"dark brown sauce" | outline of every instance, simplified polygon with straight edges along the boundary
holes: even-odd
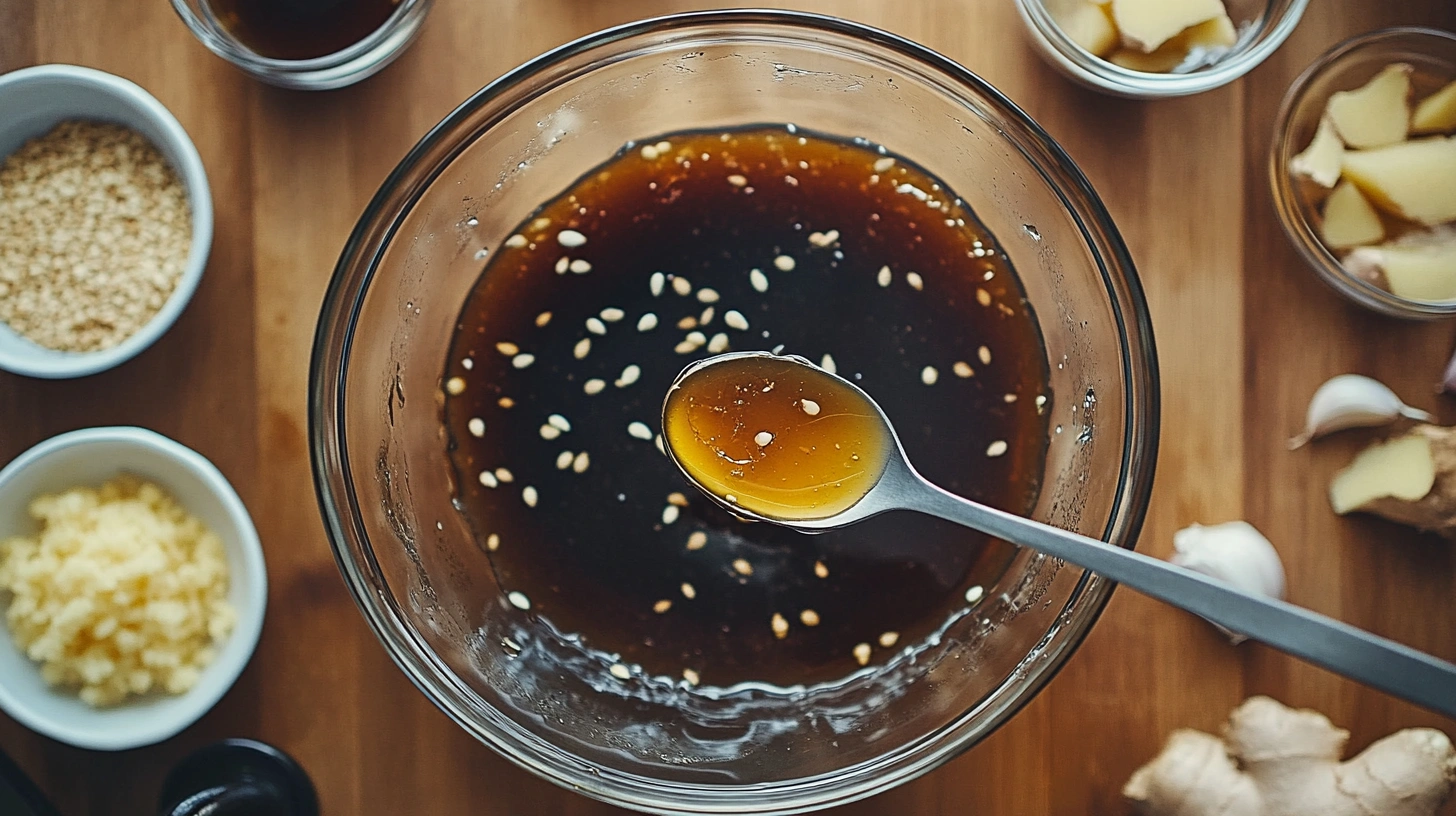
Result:
[[[206,0],[208,7],[219,24],[250,50],[262,57],[287,60],[311,59],[336,53],[363,39],[381,27],[398,8],[400,0]]]
[[[949,490],[1017,513],[1034,505],[1047,444],[1046,361],[1035,320],[993,238],[929,175],[868,145],[767,128],[725,133],[675,134],[663,152],[631,146],[540,209],[489,262],[462,311],[446,365],[444,412],[461,505],[501,583],[527,618],[538,616],[626,666],[722,687],[752,680],[784,686],[833,681],[857,670],[867,645],[871,665],[923,640],[1003,573],[1013,553],[1011,546],[927,517],[897,512],[839,531],[811,537],[773,526],[740,522],[695,492],[655,445],[664,394],[684,365],[725,348],[775,350],[832,363],[882,404],[916,467]],[[586,237],[580,246],[563,245],[563,229]],[[656,327],[638,330],[646,313],[655,315]],[[569,431],[550,430],[554,414]]]

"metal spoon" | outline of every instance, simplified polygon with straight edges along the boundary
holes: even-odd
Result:
[[[671,440],[663,439],[669,459],[708,497],[740,517],[774,523],[805,532],[820,532],[843,527],[891,510],[912,510],[947,520],[1041,552],[1089,570],[1309,662],[1450,717],[1456,717],[1456,665],[1309,610],[1275,599],[1246,593],[1226,583],[1143,554],[998,510],[947,492],[926,480],[911,466],[892,425],[876,401],[850,381],[820,369],[804,358],[773,355],[763,352],[733,352],[699,361],[687,367],[672,384],[676,390],[684,379],[706,367],[727,364],[749,357],[766,357],[805,365],[819,378],[832,378],[834,385],[856,392],[875,408],[894,449],[877,481],[857,503],[842,511],[822,518],[785,520],[759,515],[704,488],[674,455]]]

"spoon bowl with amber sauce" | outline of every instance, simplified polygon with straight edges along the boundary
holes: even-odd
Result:
[[[822,369],[802,357],[749,351],[726,353],[692,363],[676,379],[665,397],[662,420],[665,452],[689,480],[709,498],[741,518],[778,524],[810,534],[843,527],[892,510],[911,510],[944,519],[1069,562],[1329,670],[1449,716],[1456,716],[1456,665],[1303,608],[1279,600],[1246,593],[1234,586],[1158,559],[983,505],[941,489],[921,476],[910,463],[887,416],[873,398],[850,381]]]

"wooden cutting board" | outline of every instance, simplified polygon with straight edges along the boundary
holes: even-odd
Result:
[[[0,71],[48,61],[94,66],[136,80],[174,112],[197,143],[215,191],[216,235],[208,274],[186,314],[157,346],[118,370],[78,381],[45,382],[0,375],[0,463],[54,433],[90,425],[136,423],[172,436],[210,456],[236,485],[254,515],[267,552],[273,594],[258,653],[234,690],[199,724],[166,744],[115,755],[83,752],[54,743],[0,717],[0,741],[67,814],[149,813],[164,769],[199,744],[225,736],[261,737],[293,753],[311,771],[328,814],[603,814],[613,811],[521,772],[455,727],[403,678],[369,631],[338,576],[315,505],[304,435],[308,354],[319,303],[342,242],[376,186],[416,139],[479,86],[544,49],[597,29],[633,19],[716,4],[661,0],[439,0],[419,41],[393,67],[359,86],[323,95],[286,92],[258,85],[198,45],[163,0],[0,0]],[[1289,571],[1292,601],[1456,661],[1456,546],[1375,520],[1335,518],[1324,500],[1329,477],[1365,439],[1357,433],[1293,454],[1283,448],[1314,389],[1329,375],[1349,371],[1379,376],[1416,404],[1456,423],[1456,401],[1431,392],[1456,337],[1456,323],[1414,324],[1379,318],[1345,302],[1319,284],[1288,245],[1271,208],[1265,162],[1276,106],[1291,80],[1322,51],[1350,34],[1397,23],[1456,28],[1452,0],[1316,0],[1286,46],[1241,82],[1194,98],[1148,103],[1108,99],[1069,84],[1034,55],[1010,0],[819,0],[791,5],[859,20],[910,37],[959,60],[1009,94],[1070,151],[1109,206],[1137,261],[1152,310],[1163,375],[1163,435],[1152,508],[1139,549],[1166,556],[1174,531],[1190,523],[1248,519],[1278,544]],[[1214,729],[1244,696],[1260,693],[1327,712],[1358,748],[1400,726],[1432,725],[1456,735],[1456,725],[1250,643],[1233,649],[1203,621],[1120,590],[1088,639],[1048,688],[1012,722],[967,754],[915,783],[838,812],[846,814],[1122,814],[1121,785],[1176,726]]]

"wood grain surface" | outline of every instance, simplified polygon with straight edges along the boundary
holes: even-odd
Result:
[[[213,187],[217,231],[208,272],[189,309],[171,332],[138,359],[100,376],[62,383],[0,376],[0,463],[54,433],[96,424],[139,424],[170,435],[209,456],[235,484],[255,517],[268,557],[272,599],[260,647],[238,685],[202,722],[165,744],[118,754],[90,753],[55,744],[0,716],[0,741],[67,815],[150,813],[163,772],[186,751],[224,735],[262,738],[296,755],[315,778],[327,814],[604,814],[613,811],[521,772],[452,725],[395,669],[355,608],[337,573],[315,505],[305,443],[305,383],[313,324],[333,264],[366,199],[415,140],[476,88],[540,51],[613,23],[712,4],[667,0],[439,0],[419,41],[393,67],[356,87],[317,95],[260,86],[197,44],[163,0],[0,0],[0,71],[53,61],[94,66],[140,82],[176,114],[198,145]],[[1292,601],[1456,661],[1456,547],[1373,519],[1333,517],[1324,496],[1329,477],[1366,438],[1354,433],[1293,454],[1283,448],[1316,385],[1332,374],[1353,371],[1382,377],[1415,404],[1456,423],[1456,401],[1431,393],[1456,336],[1453,323],[1413,324],[1375,317],[1332,294],[1302,265],[1275,222],[1264,166],[1276,107],[1289,83],[1317,54],[1350,34],[1396,23],[1456,27],[1452,0],[1316,0],[1288,43],[1248,77],[1225,88],[1188,99],[1145,103],[1110,99],[1072,86],[1033,54],[1011,0],[817,0],[793,5],[885,27],[956,58],[1009,94],[1069,150],[1106,201],[1133,251],[1150,302],[1163,372],[1163,435],[1152,508],[1139,549],[1166,556],[1174,531],[1190,523],[1247,518],[1279,545],[1287,563]],[[1255,692],[1321,710],[1352,732],[1355,749],[1401,726],[1432,725],[1456,734],[1455,724],[1252,644],[1234,648],[1199,619],[1119,590],[1089,638],[1049,687],[1008,725],[962,757],[919,781],[839,811],[845,814],[1123,814],[1120,786],[1176,726],[1216,730],[1229,709]]]

